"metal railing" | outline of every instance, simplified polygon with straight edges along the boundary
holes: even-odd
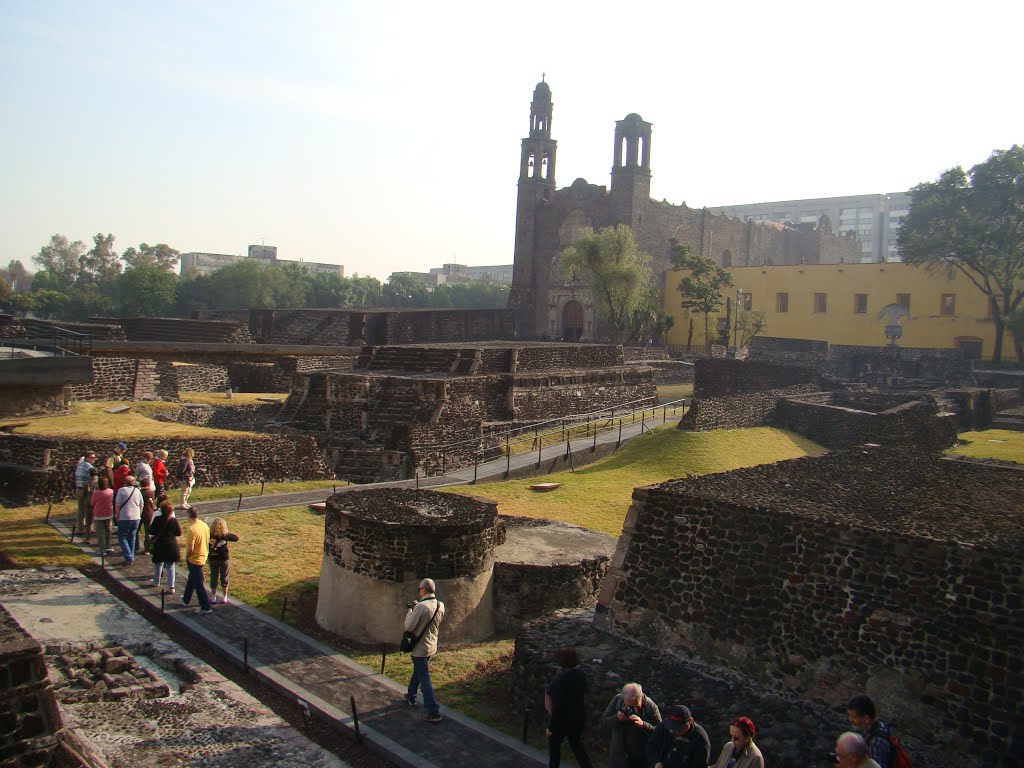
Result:
[[[91,334],[76,332],[61,328],[54,328],[52,335],[27,337],[0,335],[0,346],[9,350],[9,357],[14,360],[17,349],[25,349],[50,352],[54,357],[77,356],[88,356],[92,354],[92,338]]]
[[[513,438],[516,428],[469,441],[463,441],[433,448],[421,448],[420,453],[441,451],[441,473],[432,477],[442,477],[469,470],[469,453],[472,457],[473,477],[471,482],[476,484],[480,465],[500,460],[503,456],[506,462],[505,476],[510,475],[512,457],[537,451],[537,467],[543,462],[543,450],[565,443],[565,455],[572,465],[572,443],[591,440],[591,450],[596,450],[599,435],[617,432],[616,448],[621,444],[624,425],[634,426],[639,420],[641,436],[659,423],[666,424],[669,416],[681,415],[686,409],[687,397],[662,404],[650,403],[652,397],[633,402],[648,402],[646,406],[622,411],[623,405],[589,414],[581,414],[581,418],[567,417],[542,422],[519,429],[534,430]],[[447,464],[450,452],[456,454],[461,461],[449,471]],[[461,446],[476,443],[472,450],[455,450]],[[504,442],[493,439],[504,436]],[[543,432],[540,427],[545,425]]]

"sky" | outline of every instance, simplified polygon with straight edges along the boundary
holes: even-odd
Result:
[[[346,272],[385,278],[395,270],[423,271],[446,262],[479,265],[512,263],[520,141],[528,134],[531,93],[543,73],[553,92],[558,187],[579,179],[609,184],[615,121],[634,111],[651,123],[652,198],[696,207],[905,190],[959,164],[967,168],[1024,139],[1019,35],[1024,26],[1024,3],[895,0],[851,2],[618,2],[554,0],[515,3],[265,0],[142,3],[113,0],[0,0],[0,264],[20,258],[26,265],[54,233],[89,242],[98,231],[114,233],[117,248],[162,241],[183,252],[243,253],[250,242],[277,245],[280,258],[344,264]]]

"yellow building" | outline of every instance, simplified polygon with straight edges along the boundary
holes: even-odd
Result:
[[[735,287],[724,292],[735,301],[737,288],[742,290],[742,308],[763,311],[768,321],[762,336],[814,340],[840,345],[881,346],[887,343],[884,319],[878,319],[880,309],[896,302],[910,311],[910,318],[902,320],[903,334],[898,345],[910,348],[961,349],[968,358],[991,359],[996,335],[985,295],[959,272],[950,280],[944,274],[901,263],[868,263],[749,267],[730,267]],[[691,313],[680,307],[679,281],[685,273],[669,271],[665,279],[665,311],[676,318],[668,340],[670,345],[687,345]],[[704,317],[694,312],[692,345],[704,345]],[[1004,333],[1003,354],[1012,353],[1012,336]],[[725,322],[724,306],[717,322]],[[711,329],[715,334],[716,318],[712,318]]]

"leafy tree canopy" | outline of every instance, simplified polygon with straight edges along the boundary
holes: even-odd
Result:
[[[690,245],[673,241],[670,250],[670,260],[674,269],[689,272],[680,281],[677,288],[681,296],[681,307],[695,313],[703,314],[705,327],[705,345],[711,345],[710,325],[710,316],[718,312],[724,302],[724,289],[733,285],[733,279],[730,273],[719,266],[709,257],[696,254]]]
[[[620,341],[628,329],[631,315],[641,305],[651,280],[650,257],[638,249],[631,228],[621,224],[613,228],[607,228],[597,231],[587,228],[581,230],[580,236],[574,244],[562,252],[561,263],[564,276],[569,282],[581,281],[591,293],[600,317],[611,325],[616,341]]]
[[[985,161],[965,172],[960,166],[943,172],[937,181],[921,183],[912,189],[910,211],[902,221],[898,238],[899,248],[905,262],[964,275],[990,300],[996,333],[993,358],[1001,360],[1003,335],[1007,318],[1024,300],[1024,147],[1015,145],[1007,150],[997,150]],[[1017,344],[1017,357],[1021,359],[1023,350]]]

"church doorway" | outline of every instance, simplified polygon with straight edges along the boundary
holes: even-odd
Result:
[[[579,341],[583,334],[584,326],[584,312],[582,304],[575,300],[571,300],[564,305],[563,310],[562,324],[563,332],[563,340],[571,342]]]

